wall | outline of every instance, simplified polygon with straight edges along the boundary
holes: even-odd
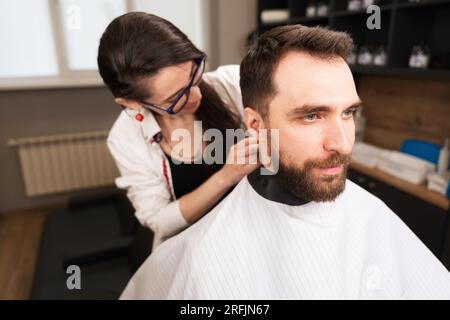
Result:
[[[19,161],[16,149],[7,146],[8,139],[29,136],[100,130],[108,130],[121,110],[119,106],[114,104],[110,93],[103,87],[90,88],[62,89],[0,92],[0,185],[0,214],[13,210],[57,203],[66,200],[66,194],[33,198],[27,198],[24,194],[24,189],[20,169]]]
[[[256,29],[256,11],[257,9],[256,0],[220,0],[211,2],[211,37],[211,56],[210,63],[212,68],[226,64],[239,64],[245,53],[245,42],[248,35]]]
[[[399,150],[405,139],[419,139],[442,145],[446,137],[450,137],[450,81],[442,81],[426,79],[365,76],[360,79],[358,86],[358,92],[363,102],[364,108],[364,113],[367,118],[367,122],[364,141],[386,148]]]

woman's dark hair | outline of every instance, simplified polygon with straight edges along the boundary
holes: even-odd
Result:
[[[131,12],[118,17],[111,22],[101,37],[97,59],[99,70],[104,82],[115,97],[120,97],[138,101],[144,101],[150,98],[150,94],[144,84],[162,68],[201,58],[206,55],[194,46],[187,36],[169,21],[148,13],[140,12]],[[199,87],[202,93],[202,105],[195,114],[202,123],[204,129],[215,128],[221,130],[239,128],[241,124],[239,116],[227,107],[213,88],[202,80]]]

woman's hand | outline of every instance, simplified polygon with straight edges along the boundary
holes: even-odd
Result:
[[[256,134],[252,132],[252,136],[244,139],[233,145],[230,149],[226,162],[222,168],[196,189],[180,198],[180,209],[186,221],[192,223],[196,221],[215,205],[226,192],[248,174],[259,167],[258,156],[258,139]]]
[[[258,160],[258,139],[256,133],[251,136],[243,139],[232,146],[229,153],[225,164],[219,172],[225,184],[229,186],[232,186],[236,184],[244,177],[256,169],[261,165]]]

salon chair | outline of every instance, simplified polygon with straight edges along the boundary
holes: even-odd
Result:
[[[46,220],[41,240],[31,299],[117,299],[136,270],[150,254],[153,237],[152,232],[147,228],[141,226],[135,217],[133,208],[126,196],[125,192],[111,187],[82,196],[74,197],[70,199],[66,208],[50,212]],[[81,289],[68,289],[66,281],[73,274],[65,272],[70,265],[79,266],[81,272],[80,279]]]

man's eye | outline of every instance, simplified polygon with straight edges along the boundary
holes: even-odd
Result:
[[[309,114],[303,117],[303,120],[308,121],[313,121],[318,119],[318,114],[314,113],[310,114]]]
[[[344,116],[347,117],[351,117],[355,115],[356,111],[356,109],[352,109],[344,111]]]

